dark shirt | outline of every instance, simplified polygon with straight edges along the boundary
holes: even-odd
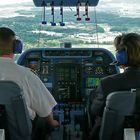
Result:
[[[97,92],[92,94],[96,94],[92,102],[91,107],[91,111],[92,117],[93,117],[95,122],[94,126],[93,125],[94,130],[92,133],[97,129],[99,130],[100,124],[101,126],[101,121],[98,121],[100,117],[101,118],[102,117],[104,108],[105,107],[105,103],[107,95],[111,93],[112,92],[116,91],[131,90],[131,89],[140,87],[140,68],[134,68],[130,67],[125,69],[124,73],[115,74],[115,75],[108,76],[104,78],[100,81],[100,85],[98,87],[96,91]],[[95,125],[97,128],[94,128],[94,127]],[[96,122],[98,123],[97,125]]]

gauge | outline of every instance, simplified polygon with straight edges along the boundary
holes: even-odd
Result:
[[[89,67],[91,66],[85,68],[85,73],[90,74],[92,74],[94,70],[93,67]]]
[[[95,72],[95,74],[104,74],[104,71],[102,67],[96,67]]]
[[[95,60],[96,63],[98,64],[102,64],[103,62],[103,57],[99,56],[97,56]]]
[[[111,75],[109,74],[113,74],[113,68],[112,67],[108,67],[106,68],[107,74]]]

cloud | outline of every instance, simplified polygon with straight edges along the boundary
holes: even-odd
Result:
[[[33,0],[0,0],[0,5],[5,5],[10,4],[8,5],[12,4],[19,3],[27,2],[31,2]]]

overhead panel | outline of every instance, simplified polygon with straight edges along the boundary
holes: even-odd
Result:
[[[89,6],[97,6],[97,5],[99,1],[100,0],[33,0],[34,3],[36,7],[49,6],[51,5],[52,1],[54,1],[54,6],[60,6],[63,1],[63,6],[67,6],[65,7],[72,6],[77,6],[77,3],[80,3],[81,6],[85,6],[88,1]]]

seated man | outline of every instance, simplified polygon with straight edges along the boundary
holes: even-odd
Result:
[[[0,27],[0,80],[5,80],[12,81],[18,84],[19,86],[23,91],[25,99],[29,113],[31,120],[34,120],[36,116],[36,114],[40,117],[44,118],[44,119],[46,122],[47,123],[53,127],[57,127],[59,125],[57,121],[53,119],[52,110],[53,108],[56,104],[56,102],[50,93],[38,77],[33,73],[32,73],[30,69],[15,64],[13,60],[16,40],[15,33],[11,29],[4,27]]]
[[[93,126],[91,134],[90,139],[94,139],[98,140],[99,138],[99,131],[100,129],[103,112],[105,105],[106,98],[109,93],[116,91],[129,90],[133,88],[137,88],[140,87],[140,35],[135,33],[129,33],[127,34],[123,34],[116,37],[114,41],[114,43],[117,53],[116,51],[117,64],[121,66],[120,67],[124,68],[124,72],[106,77],[101,80],[100,83],[99,87],[97,89],[96,93],[92,93],[97,95],[96,96],[94,99],[93,99],[91,107],[91,112],[94,122],[94,126]]]

